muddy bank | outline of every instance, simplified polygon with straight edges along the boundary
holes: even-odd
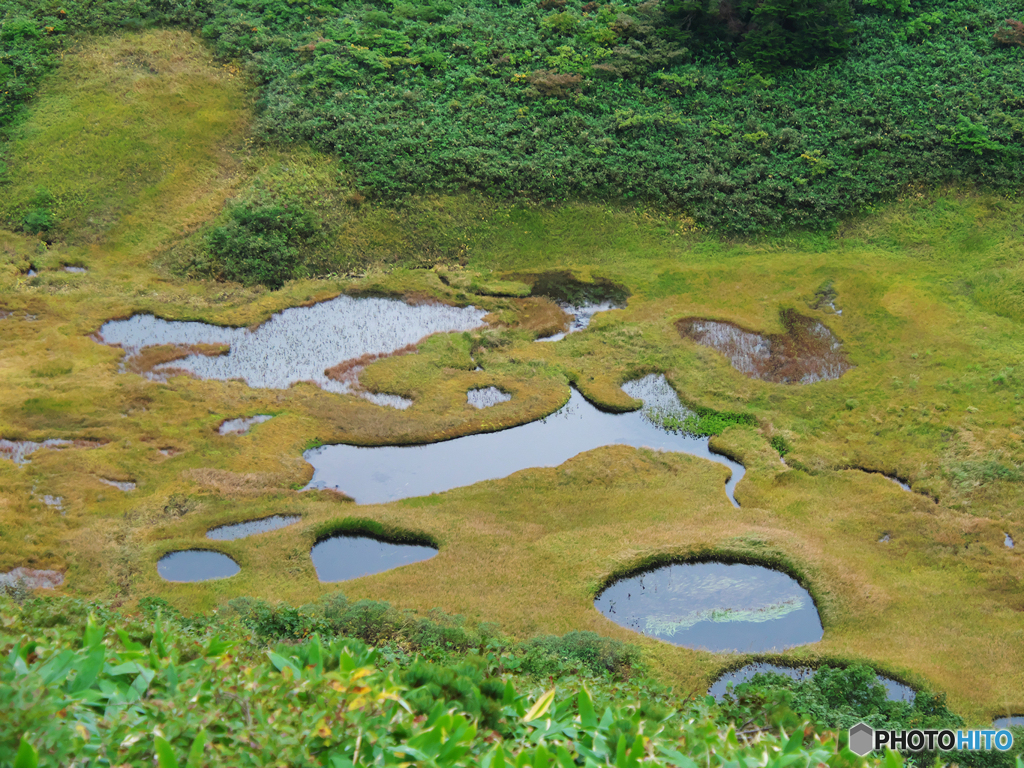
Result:
[[[685,318],[677,321],[676,326],[682,336],[720,352],[728,358],[733,367],[748,377],[777,383],[792,384],[809,384],[826,380],[837,379],[852,368],[841,348],[841,343],[824,324],[788,308],[780,313],[786,333],[765,335],[744,329],[732,323],[696,318]]]
[[[14,587],[19,583],[29,589],[54,589],[64,583],[64,575],[54,570],[38,570],[25,567],[17,567],[6,573],[0,573],[0,586]]]

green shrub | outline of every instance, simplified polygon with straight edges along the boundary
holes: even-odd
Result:
[[[247,285],[262,284],[273,289],[279,288],[294,275],[299,261],[298,247],[316,232],[316,219],[298,205],[278,204],[255,205],[248,203],[239,203],[228,209],[228,223],[214,228],[207,234],[207,246],[216,264],[220,266],[225,277]]]

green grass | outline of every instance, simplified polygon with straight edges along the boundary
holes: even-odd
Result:
[[[647,562],[721,555],[784,566],[807,583],[822,612],[824,641],[784,654],[787,659],[866,661],[890,674],[946,692],[954,709],[975,722],[1024,708],[1016,676],[1022,664],[1021,558],[1001,545],[1004,531],[1024,541],[1020,322],[1011,310],[1022,251],[1020,201],[953,188],[910,189],[902,199],[844,224],[833,237],[801,233],[774,238],[726,240],[658,210],[578,203],[554,207],[504,204],[476,196],[416,197],[403,206],[343,202],[352,189],[336,161],[302,150],[257,150],[246,143],[249,120],[245,84],[184,33],[152,32],[91,41],[48,81],[13,147],[7,206],[14,213],[42,186],[58,200],[54,243],[12,230],[0,238],[0,328],[0,438],[88,438],[99,446],[37,452],[24,468],[0,461],[0,572],[20,564],[66,571],[65,594],[131,604],[159,595],[185,611],[207,611],[241,595],[300,605],[336,588],[318,583],[308,553],[320,530],[352,516],[439,542],[436,559],[344,584],[349,597],[383,599],[420,612],[436,607],[480,621],[495,621],[519,638],[578,630],[638,642],[661,679],[694,691],[740,660],[639,639],[595,612],[592,597],[611,575]],[[105,321],[142,312],[246,327],[286,308],[344,292],[425,296],[486,307],[498,322],[490,330],[427,340],[416,354],[379,361],[362,373],[365,386],[415,395],[416,405],[401,413],[301,384],[283,392],[181,377],[160,384],[117,371],[121,353],[89,338]],[[755,424],[728,426],[711,444],[741,460],[748,469],[733,509],[722,492],[725,469],[690,457],[614,446],[590,452],[555,468],[531,470],[428,498],[357,507],[331,493],[297,493],[311,473],[300,452],[314,442],[403,443],[502,428],[548,415],[568,399],[570,380],[591,400],[618,411],[636,405],[618,387],[625,379],[662,371],[684,399],[702,408],[750,415]],[[328,276],[293,280],[277,291],[182,277],[228,202],[275,192],[296,196],[323,220],[324,237],[309,246]],[[746,379],[716,353],[681,339],[673,323],[684,316],[709,316],[768,333],[782,333],[778,310],[790,307],[819,318],[840,338],[855,368],[838,380],[800,388]],[[203,543],[209,527],[283,512],[302,515],[302,523],[263,536],[215,545],[243,566],[233,579],[190,586],[164,583],[154,565],[163,553]],[[627,308],[597,315],[589,329],[552,345],[531,342],[565,320],[549,301],[521,295],[524,275],[564,269],[585,280],[607,278],[630,290]],[[482,381],[514,395],[500,410],[478,412],[465,403],[465,391]],[[245,437],[220,437],[215,430],[221,419],[256,413],[278,414]],[[841,316],[810,308],[824,282],[832,281]],[[157,76],[137,71],[132,52],[171,64]],[[856,467],[896,474],[920,492],[911,494]],[[126,494],[99,483],[99,478],[134,479],[139,489]],[[42,494],[64,496],[66,516],[41,504]],[[100,122],[99,136],[83,135],[80,111]],[[68,262],[87,266],[85,276],[60,271]],[[485,372],[470,372],[469,353]],[[781,465],[778,445],[791,447]]]

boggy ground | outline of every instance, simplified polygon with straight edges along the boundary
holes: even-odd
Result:
[[[517,636],[584,628],[642,644],[657,671],[685,691],[699,691],[720,671],[746,660],[648,642],[605,620],[592,606],[593,597],[610,576],[659,560],[716,555],[783,566],[801,579],[818,601],[825,630],[823,642],[785,654],[788,658],[866,660],[896,678],[948,692],[953,707],[977,721],[1024,710],[1024,602],[1020,553],[1002,546],[1004,531],[1022,541],[1021,323],[1024,313],[1020,202],[964,192],[915,190],[828,238],[796,235],[781,242],[724,242],[669,215],[596,206],[505,207],[470,196],[416,200],[404,211],[373,205],[347,209],[336,274],[290,282],[280,291],[176,278],[174,253],[194,247],[228,200],[275,174],[307,175],[309,195],[346,195],[333,161],[300,152],[256,148],[248,134],[248,91],[240,76],[183,33],[155,32],[86,43],[50,82],[11,149],[5,216],[16,225],[35,187],[47,187],[64,214],[48,245],[35,235],[9,230],[0,241],[0,438],[59,438],[96,441],[97,447],[38,451],[24,467],[0,460],[0,572],[19,566],[62,570],[65,592],[129,604],[147,595],[163,595],[184,610],[205,611],[242,594],[301,603],[340,586],[318,584],[308,552],[315,540],[347,517],[430,536],[441,546],[436,559],[340,585],[346,594],[495,621]],[[714,444],[748,466],[733,509],[722,491],[725,468],[684,456],[614,446],[592,451],[555,468],[530,470],[448,493],[378,506],[357,506],[329,492],[297,492],[312,474],[301,450],[318,442],[420,442],[522,423],[553,411],[569,397],[569,382],[610,410],[636,407],[618,386],[630,377],[661,371],[691,404],[755,415],[758,426],[729,428]],[[279,391],[177,376],[162,384],[118,370],[121,353],[90,339],[104,321],[141,312],[234,325],[256,324],[281,309],[345,292],[408,295],[482,306],[492,312],[492,328],[426,340],[416,353],[373,362],[359,375],[363,387],[413,397],[415,404],[403,413],[301,384]],[[801,387],[747,379],[716,352],[682,338],[674,324],[683,317],[712,317],[766,334],[780,334],[783,308],[819,319],[840,339],[853,368],[837,380]],[[531,341],[558,329],[565,316],[518,281],[549,269],[614,281],[632,292],[626,308],[598,314],[589,329],[548,345]],[[243,571],[229,580],[187,586],[162,582],[154,566],[162,553],[204,545],[234,556]],[[217,525],[286,512],[304,517],[296,526],[234,542],[206,542],[204,532]],[[491,384],[513,395],[512,401],[479,412],[466,403],[466,390]],[[261,413],[275,416],[241,437],[216,434],[222,420]],[[436,249],[425,263],[416,247],[456,220],[460,241]],[[831,280],[842,316],[816,309],[815,290]],[[910,493],[857,467],[898,475],[915,489]],[[100,478],[138,483],[130,493],[102,484]],[[792,446],[785,466],[768,442]],[[63,496],[63,513],[43,503],[43,495]],[[346,248],[355,238],[367,246],[355,256]],[[88,268],[84,275],[63,272],[66,263]]]

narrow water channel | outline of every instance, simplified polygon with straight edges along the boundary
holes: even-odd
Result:
[[[541,420],[497,432],[473,435],[427,445],[366,447],[341,444],[321,446],[303,454],[315,470],[307,489],[332,488],[345,493],[361,504],[381,503],[443,491],[509,475],[526,468],[558,466],[579,453],[608,445],[627,445],[689,454],[727,466],[732,473],[724,489],[735,507],[734,487],[745,471],[742,465],[710,450],[707,437],[696,437],[667,430],[659,425],[656,416],[670,410],[678,414],[686,410],[663,376],[650,376],[623,388],[651,406],[636,412],[617,414],[600,411],[573,388],[568,404]]]

